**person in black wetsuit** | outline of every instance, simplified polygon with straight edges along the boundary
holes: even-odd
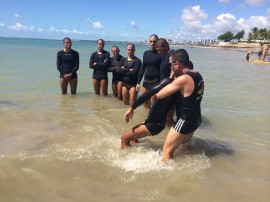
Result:
[[[108,71],[111,72],[112,72],[112,88],[113,94],[114,96],[119,98],[119,100],[122,100],[122,91],[123,79],[123,75],[116,72],[117,69],[122,67],[124,63],[124,59],[126,59],[121,55],[120,54],[120,50],[118,46],[112,46],[111,50],[113,55],[114,56],[110,58],[110,66]]]
[[[173,52],[174,52],[173,48],[172,51],[169,46],[169,44],[166,39],[162,38],[161,38],[157,40],[156,47],[157,52],[159,53],[161,57],[160,74],[160,80],[164,80],[162,79],[169,77],[171,72],[171,65],[169,59]]]
[[[60,73],[60,84],[61,90],[63,95],[67,93],[67,89],[69,83],[71,91],[72,94],[76,94],[78,79],[77,73],[76,73],[79,68],[79,54],[76,50],[71,49],[72,43],[70,38],[67,37],[63,39],[64,49],[58,52],[57,55],[57,68]]]
[[[136,100],[137,96],[136,86],[138,78],[138,74],[140,70],[141,64],[141,60],[134,55],[135,51],[135,45],[132,43],[128,43],[126,49],[128,56],[124,61],[124,65],[116,70],[117,73],[123,74],[123,83],[122,92],[123,100],[124,104],[128,105],[131,104]]]
[[[121,138],[121,149],[131,146],[130,145],[134,142],[136,143],[139,139],[148,136],[153,136],[158,134],[165,128],[166,124],[167,114],[174,105],[175,107],[176,100],[180,98],[177,97],[177,93],[167,97],[163,99],[157,99],[149,111],[147,119],[142,123],[135,126],[129,129],[122,133]],[[129,108],[125,114],[124,118],[127,123],[133,117],[133,111],[139,106],[145,102],[145,101],[153,96],[160,90],[165,86],[172,82],[174,80],[171,78],[165,78],[161,82],[151,89],[140,96]]]
[[[174,51],[175,50],[170,50],[169,44],[166,39],[162,38],[159,38],[161,39],[158,39],[156,45],[156,49],[161,57],[160,74],[160,80],[162,80],[169,77],[171,72],[171,65],[169,59],[172,54]],[[167,119],[167,123],[168,127],[170,127],[172,126],[174,122],[173,117],[175,112],[175,108],[168,113]]]
[[[108,75],[107,77],[108,68],[110,57],[110,53],[104,50],[104,47],[105,43],[103,39],[98,39],[97,42],[98,51],[95,52],[91,54],[89,63],[89,67],[93,69],[94,69],[93,74],[93,86],[96,94],[100,95],[100,88],[101,90],[103,95],[106,96],[108,93]]]
[[[176,104],[177,120],[173,126],[170,130],[166,138],[163,148],[163,154],[162,161],[167,162],[173,158],[174,151],[181,145],[189,141],[192,137],[197,128],[200,126],[202,120],[201,115],[201,109],[200,104],[203,96],[204,90],[204,81],[200,73],[190,68],[189,56],[185,49],[180,49],[175,51],[172,55],[172,61],[171,66],[174,72],[174,74],[177,78],[171,83],[166,86],[157,93],[157,99],[163,99],[175,93],[180,92],[182,96],[182,100],[180,104]]]
[[[141,90],[140,89],[140,83],[144,75],[143,87],[142,90],[142,93],[146,92],[156,85],[160,80],[160,70],[161,58],[156,49],[156,43],[158,39],[158,37],[156,34],[152,34],[149,39],[149,42],[151,49],[144,52],[142,66],[140,70],[136,88],[137,91]],[[156,98],[154,95],[153,97],[145,102],[144,106],[148,108],[150,108],[150,103],[152,104],[155,102]]]

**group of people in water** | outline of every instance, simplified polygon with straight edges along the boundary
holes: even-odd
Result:
[[[267,61],[266,61],[266,57],[268,53],[269,48],[270,50],[269,46],[270,46],[269,44],[260,43],[260,47],[258,53],[258,60],[262,61],[263,62],[269,62]],[[248,51],[246,55],[246,60],[248,61],[252,60],[252,56],[254,55],[256,51],[255,52],[249,51]]]
[[[113,56],[111,58],[109,52],[104,49],[105,41],[102,39],[97,40],[97,46],[98,50],[91,54],[89,63],[89,67],[94,70],[92,80],[95,93],[99,95],[102,93],[105,97],[108,93],[108,72],[112,72],[112,87],[113,95],[126,104],[130,106],[124,116],[124,119],[127,123],[132,117],[135,109],[142,104],[150,110],[145,121],[123,132],[121,136],[121,149],[129,147],[133,144],[138,143],[138,139],[159,134],[167,125],[171,127],[164,143],[162,161],[166,163],[172,158],[175,151],[178,147],[191,139],[195,131],[201,123],[201,109],[200,105],[204,91],[204,82],[202,77],[199,72],[193,70],[193,64],[189,59],[189,55],[185,49],[171,50],[167,41],[163,38],[158,38],[157,34],[152,34],[149,38],[150,49],[144,52],[142,60],[135,56],[135,45],[129,42],[126,47],[127,55],[127,59],[120,55],[120,51],[118,46],[112,46],[111,51]],[[64,49],[57,53],[57,68],[60,73],[60,86],[63,94],[67,93],[68,84],[70,85],[71,93],[76,95],[77,81],[77,74],[76,72],[79,68],[79,54],[75,50],[71,49],[71,39],[67,37],[63,39]],[[137,98],[142,79],[142,94]],[[176,121],[173,120],[174,113],[176,113]]]

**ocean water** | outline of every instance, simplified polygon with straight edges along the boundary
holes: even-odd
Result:
[[[92,71],[88,66],[90,55],[96,48],[95,42],[85,41],[74,41],[72,47],[80,53],[80,68],[78,72],[79,83],[76,95],[61,96],[59,82],[59,74],[56,68],[56,54],[62,47],[62,42],[57,40],[18,39],[12,38],[0,38],[0,201],[10,202],[55,201],[59,202],[74,201],[109,201],[113,202],[130,201],[235,201],[268,201],[270,197],[270,110],[269,106],[270,94],[270,65],[245,62],[245,52],[206,48],[176,47],[171,48],[186,48],[194,64],[194,68],[200,71],[205,81],[205,92],[202,104],[203,123],[190,142],[176,152],[174,160],[167,165],[160,163],[162,148],[168,129],[157,136],[143,139],[138,145],[126,150],[120,150],[120,136],[123,131],[144,120],[148,111],[142,107],[137,108],[131,123],[125,124],[123,116],[128,107],[112,96],[112,92],[109,85],[109,96],[105,97],[94,95],[92,85]],[[135,55],[142,59],[143,52],[149,48],[145,45],[136,45]],[[125,44],[118,44],[122,54],[126,57]],[[109,51],[113,43],[105,43],[105,49]]]

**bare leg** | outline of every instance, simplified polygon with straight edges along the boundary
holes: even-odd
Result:
[[[122,89],[123,83],[122,82],[118,82],[117,85],[117,92],[119,100],[123,100],[122,93]]]
[[[138,94],[135,87],[133,87],[129,90],[130,100],[130,104],[132,105],[135,101],[137,97],[137,93]]]
[[[185,143],[189,141],[192,137],[194,133],[195,132],[192,132],[188,134],[184,135],[177,132],[172,128],[171,128],[166,138],[163,148],[163,152],[162,161],[165,163],[169,161],[169,160],[174,158],[173,157],[174,152],[180,145]]]
[[[144,107],[149,108],[150,108],[150,103],[151,99],[149,99],[144,102]],[[142,94],[148,91],[148,89],[144,87],[142,89]]]
[[[129,101],[129,92],[127,88],[125,87],[123,87],[122,90],[123,100],[124,104],[129,105],[130,104]]]
[[[95,94],[100,95],[100,81],[99,80],[93,79],[93,85],[95,92]]]
[[[116,84],[112,84],[112,89],[114,97],[118,97],[117,86]]]
[[[62,78],[60,78],[60,84],[62,95],[65,95],[67,93],[68,81],[66,79]]]
[[[155,95],[151,97],[151,106],[154,104],[157,99],[156,95]]]
[[[71,93],[74,94],[76,94],[78,79],[76,78],[72,78],[74,79],[69,80],[69,84],[71,89]]]
[[[108,80],[103,79],[102,81],[101,79],[101,86],[102,94],[105,96],[107,96],[108,88]]]
[[[134,128],[129,129],[122,134],[121,137],[121,148],[123,149],[131,146],[131,141],[136,141],[136,140],[150,135],[149,131],[147,129],[144,124],[140,124],[133,127]]]

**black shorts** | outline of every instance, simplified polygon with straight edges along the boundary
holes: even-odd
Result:
[[[144,80],[143,85],[144,88],[149,89],[150,89],[154,87],[159,83],[159,79],[154,79],[156,80],[148,81]]]
[[[175,131],[184,135],[194,131],[199,127],[202,121],[202,119],[201,118],[193,119],[183,119],[181,118],[177,120],[173,126],[173,128]]]
[[[164,124],[155,123],[151,123],[146,120],[145,119],[145,123],[144,123],[146,127],[152,136],[154,136],[158,134],[163,130],[164,130],[165,126],[165,122]]]
[[[124,87],[128,89],[129,91],[132,87],[136,87],[136,84],[125,84],[124,82],[123,87]]]

